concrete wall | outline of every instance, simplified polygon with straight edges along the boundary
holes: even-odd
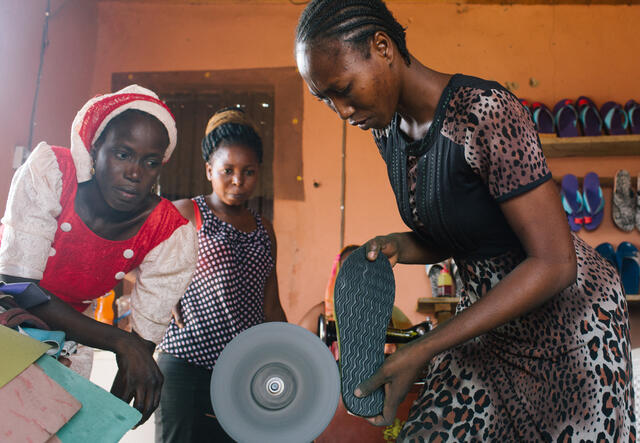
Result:
[[[640,99],[638,79],[640,44],[634,25],[640,22],[640,6],[573,5],[558,6],[461,5],[441,3],[392,2],[391,9],[407,28],[409,49],[428,66],[444,72],[460,72],[517,84],[518,96],[544,101],[551,106],[559,99],[588,95],[598,103],[610,100]],[[76,18],[56,44],[75,44],[87,62],[72,83],[68,76],[77,66],[75,51],[62,51],[54,58],[53,46],[47,56],[48,77],[43,82],[39,135],[57,143],[65,143],[71,118],[87,96],[109,90],[112,72],[207,70],[293,66],[293,31],[302,7],[288,3],[198,4],[173,5],[168,3],[100,1],[96,8],[71,0],[66,15]],[[282,300],[290,319],[296,321],[307,309],[322,298],[331,263],[339,247],[341,122],[322,104],[305,92],[303,131],[305,201],[275,200],[274,222],[279,244],[278,269]],[[369,134],[350,127],[347,131],[346,243],[360,243],[376,235],[403,229],[386,177],[384,166]],[[21,68],[20,74],[3,63],[3,80],[0,106],[4,116],[20,107],[7,129],[0,130],[2,155],[24,138],[35,80],[33,69],[41,29],[34,6],[15,33],[31,44],[20,51],[13,42],[9,58]],[[553,159],[549,162],[554,174],[596,172],[611,177],[617,168],[626,167],[634,174],[640,170],[638,157],[612,158]],[[399,306],[416,322],[422,316],[415,312],[416,298],[430,295],[423,267],[396,266]],[[615,243],[626,239],[640,245],[640,233],[624,234],[614,228],[608,216],[602,227],[586,237],[593,245],[606,240]],[[13,15],[26,15],[20,0],[9,0],[13,8],[0,7],[0,20],[15,22]],[[0,192],[6,194],[8,180],[5,176]],[[87,24],[97,14],[97,27]],[[81,43],[71,38],[79,32]],[[5,87],[12,95],[5,101]],[[12,136],[13,128],[22,128]]]

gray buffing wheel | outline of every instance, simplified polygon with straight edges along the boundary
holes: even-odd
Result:
[[[271,322],[254,326],[235,337],[225,348],[216,362],[211,379],[211,396],[214,412],[223,429],[235,440],[242,443],[308,443],[315,439],[327,426],[335,414],[340,394],[339,374],[336,362],[326,345],[315,335],[303,328],[287,323]]]

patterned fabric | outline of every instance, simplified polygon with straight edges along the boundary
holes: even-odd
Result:
[[[171,317],[171,310],[187,287],[196,264],[196,231],[170,202],[164,199],[157,205],[135,236],[122,242],[103,239],[91,231],[75,212],[74,205],[77,186],[76,173],[69,149],[40,144],[14,176],[5,214],[0,249],[0,273],[39,280],[42,287],[50,291],[79,311],[84,311],[90,301],[109,291],[130,271],[137,270],[136,283],[131,293],[132,324],[137,333],[150,341],[159,342]]]
[[[198,366],[212,369],[218,357],[228,342],[241,332],[264,321],[264,292],[267,279],[275,265],[271,252],[271,241],[259,215],[255,215],[257,227],[252,232],[246,233],[221,220],[209,209],[203,196],[195,197],[204,222],[198,234],[199,243],[198,266],[191,283],[180,301],[184,326],[180,329],[172,319],[159,349]]]
[[[627,305],[618,275],[612,267],[579,238],[573,236],[578,266],[577,280],[538,309],[457,347],[439,354],[427,367],[424,390],[414,405],[398,441],[635,441],[635,421]],[[408,145],[398,133],[397,117],[387,131],[375,131],[376,142],[388,166],[390,178],[404,221],[427,242],[450,251],[459,267],[464,289],[458,311],[466,309],[485,294],[527,257],[501,212],[498,203],[525,192],[549,179],[550,175],[531,119],[513,95],[494,82],[456,74],[445,89],[431,127],[425,139]],[[406,155],[418,155],[417,173],[410,175]],[[415,200],[407,197],[412,186],[416,189]]]

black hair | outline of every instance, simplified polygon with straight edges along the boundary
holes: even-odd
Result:
[[[165,148],[169,146],[170,141],[168,132],[165,126],[158,118],[151,114],[137,109],[127,109],[109,121],[94,144],[97,147],[101,146],[104,142],[109,130],[130,118],[140,117],[154,122],[162,128],[163,134],[166,140],[166,144]]]
[[[208,163],[213,153],[224,144],[236,144],[246,146],[254,151],[258,159],[258,163],[262,164],[263,156],[263,151],[262,140],[255,130],[252,125],[247,123],[243,118],[239,122],[229,121],[222,123],[206,134],[202,141],[202,154],[204,161]],[[242,109],[234,107],[228,107],[215,112],[214,117],[219,114],[230,111],[234,111],[244,113]]]
[[[382,0],[313,0],[306,7],[299,19],[296,31],[296,42],[311,42],[319,38],[327,38],[339,36],[344,36],[344,40],[361,49],[366,57],[370,56],[368,44],[371,37],[378,31],[384,31],[395,43],[406,64],[410,64],[411,57],[406,46],[405,28],[397,22]]]

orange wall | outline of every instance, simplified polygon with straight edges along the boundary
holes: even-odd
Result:
[[[460,72],[518,84],[517,94],[523,97],[542,100],[552,106],[558,99],[586,94],[599,103],[611,98],[623,102],[632,97],[640,99],[637,74],[640,64],[632,55],[640,53],[640,41],[635,30],[640,20],[640,6],[546,6],[468,5],[393,2],[390,7],[407,27],[409,49],[428,66],[446,72]],[[83,72],[76,88],[65,82],[62,90],[76,96],[109,90],[111,74],[117,72],[232,69],[293,66],[293,33],[302,7],[290,4],[256,4],[178,5],[103,1],[98,4],[96,59],[91,73]],[[305,92],[303,138],[305,201],[275,200],[274,221],[279,244],[278,268],[282,299],[289,318],[295,321],[311,306],[321,299],[332,260],[339,246],[341,122],[325,107]],[[403,229],[386,177],[384,166],[369,135],[353,128],[347,129],[346,243],[361,242],[376,235]],[[397,266],[398,305],[415,321],[422,317],[415,312],[416,298],[430,294],[423,267]],[[640,170],[640,163],[635,158],[613,159],[606,160],[561,159],[549,161],[554,173],[576,172],[583,175],[588,170],[610,175],[620,166],[629,168],[633,175]],[[640,244],[638,233],[622,236],[607,222],[589,241],[629,239]],[[61,112],[50,121],[66,131],[78,104],[61,103]],[[60,79],[64,79],[65,63],[51,64]],[[15,121],[24,127],[29,116],[20,115]],[[69,55],[60,54],[60,61],[71,62]],[[538,87],[529,86],[529,78],[537,79]],[[30,98],[31,89],[24,87],[24,97]],[[19,31],[40,34],[29,27]],[[52,138],[59,135],[51,126]],[[54,86],[48,84],[49,97]],[[9,107],[2,105],[3,116]],[[317,188],[312,185],[314,180],[321,184]]]

